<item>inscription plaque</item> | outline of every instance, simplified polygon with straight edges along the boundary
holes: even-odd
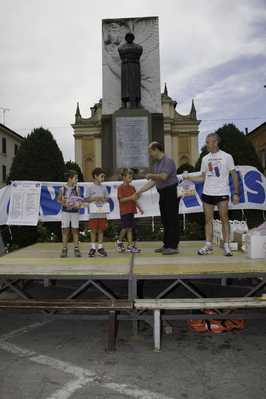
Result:
[[[144,116],[145,117],[116,117],[116,145],[117,153],[116,151],[117,168],[149,168],[149,158],[147,149],[149,144],[148,123],[148,117]]]

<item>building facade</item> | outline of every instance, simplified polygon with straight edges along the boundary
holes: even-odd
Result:
[[[24,138],[10,129],[4,125],[0,123],[0,143],[1,147],[0,160],[0,171],[1,175],[0,180],[0,188],[6,187],[6,179],[9,173],[13,160],[13,159],[17,152]]]
[[[178,113],[176,109],[177,102],[168,96],[167,86],[165,85],[164,93],[161,94],[161,103],[164,122],[164,144],[165,152],[174,159],[177,167],[187,162],[194,165],[198,159],[199,154],[198,143],[199,125],[201,121],[197,119],[196,111],[193,99],[190,114],[184,116]],[[78,102],[75,118],[75,123],[71,125],[74,130],[75,152],[75,161],[81,168],[85,181],[92,181],[91,173],[94,168],[102,166],[101,136],[102,101],[101,100],[91,108],[91,116],[88,118],[82,118]]]
[[[246,135],[253,144],[264,168],[264,176],[266,176],[266,122],[265,122],[259,126],[249,133]]]

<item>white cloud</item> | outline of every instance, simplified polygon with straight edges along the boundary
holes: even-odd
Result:
[[[74,158],[74,147],[73,130],[70,125],[73,121],[78,100],[83,117],[90,117],[90,107],[102,97],[101,44],[101,20],[108,18],[159,16],[160,32],[161,88],[167,83],[169,95],[178,102],[176,110],[182,114],[189,114],[192,98],[194,98],[199,119],[205,119],[200,126],[201,131],[200,140],[206,135],[210,128],[216,129],[231,118],[242,119],[251,130],[266,119],[243,119],[260,115],[266,111],[264,106],[266,91],[263,87],[266,83],[265,71],[266,15],[266,5],[264,0],[185,0],[144,0],[136,0],[133,4],[120,0],[114,3],[107,0],[96,1],[88,0],[0,0],[0,46],[1,50],[0,107],[11,109],[5,115],[7,126],[22,135],[29,133],[34,127],[43,126],[50,129],[64,154],[66,160]],[[217,122],[206,122],[214,119],[221,119]],[[0,111],[0,122],[4,121]],[[238,120],[236,126],[243,125]]]

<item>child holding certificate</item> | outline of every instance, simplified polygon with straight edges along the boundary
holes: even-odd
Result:
[[[78,232],[79,226],[79,210],[83,205],[84,200],[80,196],[80,189],[77,185],[78,179],[78,172],[70,170],[64,174],[67,184],[60,188],[57,200],[58,204],[62,205],[62,222],[61,220],[62,234],[63,248],[60,257],[63,258],[67,257],[67,249],[69,230],[69,225],[71,224],[72,231],[73,235],[74,247],[74,253],[75,257],[81,257],[80,251],[78,247],[79,241],[79,236]]]
[[[91,205],[95,205],[94,208],[98,211],[95,213],[92,212],[92,207],[90,207],[89,222],[88,226],[91,230],[91,248],[88,255],[90,257],[94,257],[96,254],[96,236],[98,232],[98,246],[97,255],[104,256],[108,256],[103,247],[103,230],[108,228],[108,224],[106,214],[107,213],[103,211],[103,207],[106,202],[109,202],[109,195],[106,187],[102,185],[105,178],[105,171],[101,168],[97,167],[92,171],[92,175],[94,182],[90,185],[86,191],[85,196],[85,202],[87,202]]]

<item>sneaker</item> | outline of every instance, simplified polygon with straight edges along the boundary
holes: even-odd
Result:
[[[224,246],[224,255],[227,256],[233,256],[233,254],[231,250],[229,244],[228,246]]]
[[[60,253],[60,258],[66,258],[67,256],[67,248],[63,248],[61,254]]]
[[[198,255],[203,255],[212,254],[213,252],[212,246],[207,246],[205,243],[205,245],[202,249],[198,251]]]
[[[177,248],[169,248],[165,249],[162,253],[162,255],[170,255],[179,253],[179,249]]]
[[[81,254],[79,248],[75,248],[74,251],[75,258],[76,257],[81,257]]]
[[[91,248],[88,255],[90,257],[95,257],[96,253],[96,249]]]
[[[167,248],[163,246],[161,248],[155,249],[155,252],[158,253],[164,252]]]
[[[107,256],[107,254],[105,250],[103,249],[105,248],[100,248],[99,250],[98,248],[97,255],[103,256]]]
[[[127,252],[139,253],[141,250],[138,248],[137,248],[133,245],[127,247]]]
[[[118,240],[115,244],[118,250],[118,251],[123,252],[125,252],[125,249],[122,242],[118,242]]]

